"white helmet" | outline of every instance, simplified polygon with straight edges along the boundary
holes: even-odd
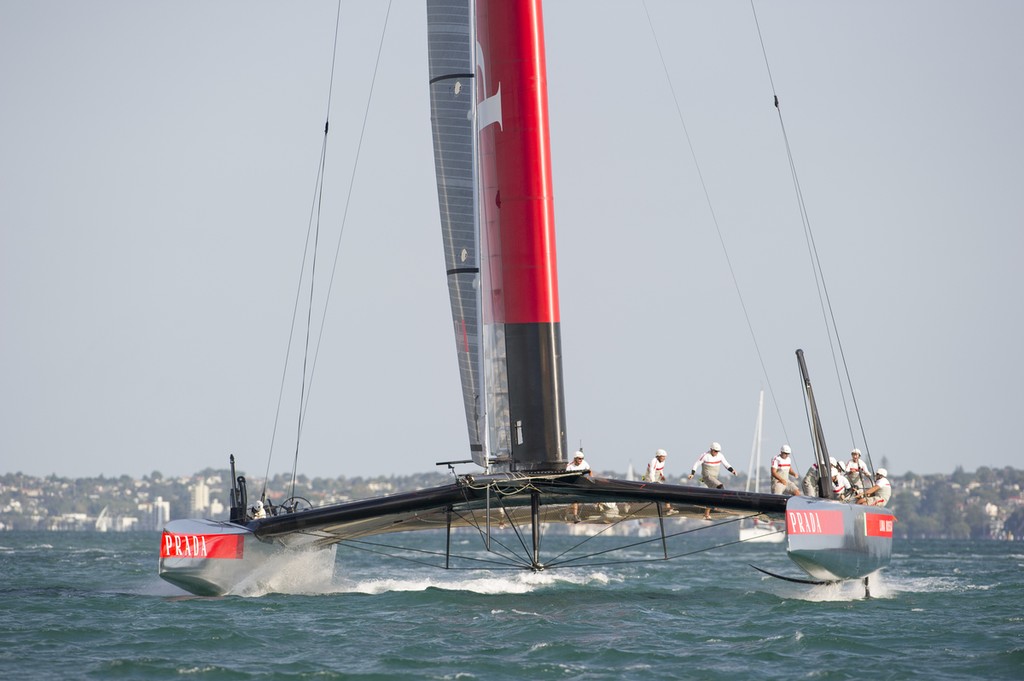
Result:
[[[719,443],[717,442],[712,442],[711,445],[710,450],[716,452],[717,452],[721,451],[721,447]]]
[[[656,457],[667,457],[667,453],[666,450],[662,449],[658,449],[656,452]]]
[[[780,453],[785,454],[791,454],[791,448],[787,445],[783,445],[781,448]]]
[[[857,448],[855,448],[851,451],[851,455],[861,455],[861,451]]]
[[[887,469],[883,468],[879,468],[876,472],[876,476],[887,477],[888,474]]]
[[[582,450],[575,451],[574,458],[578,458],[582,459],[584,458],[584,454]]]
[[[832,467],[836,467],[838,464],[837,460],[833,457],[830,457],[830,464]]]

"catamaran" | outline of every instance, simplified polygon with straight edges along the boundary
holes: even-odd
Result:
[[[788,556],[815,582],[862,579],[890,563],[893,516],[887,509],[839,503],[822,484],[821,499],[606,478],[565,471],[572,455],[567,445],[546,81],[544,28],[540,0],[427,0],[428,78],[441,229],[468,436],[468,453],[447,463],[455,479],[449,484],[415,491],[316,507],[293,498],[275,504],[264,495],[250,503],[245,478],[236,474],[233,456],[230,514],[228,520],[184,519],[167,522],[160,543],[159,574],[165,580],[197,596],[229,594],[281,555],[317,554],[332,560],[337,548],[372,536],[438,529],[444,549],[437,567],[446,568],[466,558],[452,551],[452,532],[472,527],[495,558],[531,571],[580,566],[579,560],[545,556],[539,546],[545,526],[576,520],[568,510],[577,506],[581,523],[609,524],[654,518],[661,534],[648,542],[656,559],[669,559],[668,541],[679,534],[670,528],[680,518],[698,518],[711,506],[717,519],[766,518],[784,524]],[[829,462],[802,356],[797,353],[814,422],[815,457],[823,469]],[[518,535],[522,551],[513,556],[509,544],[492,541],[501,526]],[[473,472],[456,474],[455,465],[476,466]]]

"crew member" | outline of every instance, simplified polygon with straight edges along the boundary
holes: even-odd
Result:
[[[783,445],[778,455],[772,459],[771,465],[772,487],[772,493],[777,494],[800,495],[800,491],[795,482],[791,481],[790,478],[798,478],[797,473],[792,470],[792,463],[790,459],[791,449],[788,445]]]
[[[854,495],[849,480],[841,471],[840,466],[834,465],[831,468],[834,498],[843,501],[847,501]],[[832,459],[833,464],[835,464],[835,459]]]
[[[717,442],[712,442],[709,450],[701,454],[693,465],[687,479],[691,479],[695,476],[697,468],[701,468],[702,476],[700,481],[707,487],[715,489],[721,489],[725,486],[718,478],[719,472],[722,465],[735,476],[737,472],[729,463],[721,452],[721,445]],[[704,519],[710,520],[711,508],[705,508]]]
[[[802,487],[804,495],[814,497],[820,496],[819,484],[820,476],[817,462],[815,462],[808,468],[807,472],[802,480]]]
[[[851,452],[851,458],[846,465],[846,474],[855,488],[863,488],[865,479],[870,480],[870,473],[861,458],[861,451],[855,447]]]
[[[575,452],[573,460],[566,467],[566,471],[577,472],[587,476],[591,476],[591,468],[588,462],[586,462],[582,449]],[[580,523],[579,510],[579,502],[573,502],[572,506],[573,518],[574,523]]]
[[[862,493],[858,495],[857,503],[863,505],[886,506],[891,497],[891,484],[887,477],[887,470],[884,468],[879,468],[875,474],[875,484]]]
[[[660,483],[665,483],[667,478],[664,472],[665,464],[667,457],[667,452],[663,449],[658,449],[652,459],[648,464],[646,471],[642,479],[646,481]],[[666,503],[664,508],[667,515],[672,515],[676,513],[672,508],[671,504]]]
[[[663,483],[667,480],[664,471],[667,454],[666,450],[662,449],[658,449],[652,459],[648,464],[646,471],[642,479],[645,481]]]

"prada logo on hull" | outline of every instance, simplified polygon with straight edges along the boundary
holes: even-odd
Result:
[[[844,531],[843,512],[836,510],[822,510],[816,511],[792,510],[786,512],[787,528],[787,534],[838,535],[842,535]]]
[[[233,559],[239,559],[243,558],[244,538],[241,534],[178,534],[165,531],[162,536],[161,547],[161,558]]]

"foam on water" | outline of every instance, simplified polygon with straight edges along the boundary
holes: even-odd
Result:
[[[277,554],[269,558],[243,580],[231,591],[231,595],[250,597],[258,597],[273,593],[288,594],[311,594],[331,592],[333,583],[335,556],[334,551],[312,551],[306,552]]]
[[[556,572],[540,572],[522,571],[503,573],[481,571],[469,573],[422,574],[395,577],[343,579],[332,585],[331,591],[335,593],[344,592],[376,594],[388,592],[412,592],[433,589],[470,592],[480,594],[525,594],[543,588],[564,584],[606,584],[611,581],[606,574],[562,571]]]
[[[780,597],[790,600],[798,600],[810,602],[849,602],[864,598],[865,592],[862,580],[855,580],[826,584],[800,584],[775,580],[770,577],[764,577],[762,583],[768,591]],[[872,598],[890,598],[894,597],[894,591],[888,579],[879,572],[869,575],[869,582],[870,594]]]

